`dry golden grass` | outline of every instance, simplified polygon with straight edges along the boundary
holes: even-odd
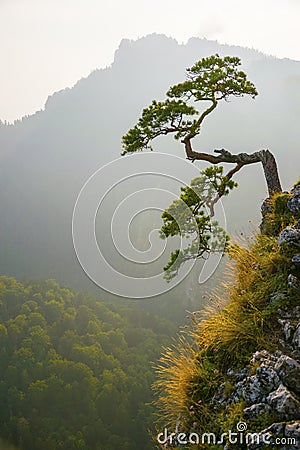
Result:
[[[286,288],[286,281],[291,265],[289,252],[278,247],[276,238],[258,234],[252,243],[247,242],[245,246],[232,245],[230,249],[231,262],[228,269],[228,282],[220,286],[217,292],[213,294],[211,303],[203,311],[192,314],[192,324],[187,337],[183,337],[171,348],[166,349],[157,367],[158,378],[154,388],[157,393],[157,403],[160,419],[164,424],[174,427],[179,414],[182,422],[189,428],[194,421],[207,429],[213,422],[217,422],[216,414],[206,400],[211,399],[222,381],[226,380],[226,372],[229,367],[245,365],[254,351],[261,349],[272,349],[279,331],[275,313],[279,305],[270,303],[270,293],[275,292],[284,292]]]

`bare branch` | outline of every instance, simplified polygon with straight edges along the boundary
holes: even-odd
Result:
[[[214,152],[220,155],[218,156],[200,152],[195,152],[192,148],[190,135],[187,135],[183,140],[185,147],[187,158],[193,161],[200,160],[209,162],[213,164],[228,163],[233,163],[237,164],[235,168],[229,171],[227,175],[230,178],[245,165],[253,164],[258,162],[262,163],[270,197],[275,192],[282,192],[281,184],[279,179],[277,167],[275,159],[272,153],[268,150],[263,149],[251,154],[245,153],[240,153],[235,155],[224,149],[215,149]]]

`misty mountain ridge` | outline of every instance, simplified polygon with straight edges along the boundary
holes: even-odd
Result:
[[[43,108],[35,113],[15,120],[12,124],[0,119],[0,126],[6,127],[15,126],[40,114],[53,107],[61,106],[62,97],[66,100],[68,96],[74,101],[76,98],[75,92],[83,90],[86,98],[90,94],[94,94],[94,89],[99,89],[99,78],[104,76],[103,72],[109,71],[117,68],[123,70],[127,68],[130,74],[130,64],[134,63],[138,59],[140,62],[141,74],[144,75],[144,64],[160,62],[174,70],[175,61],[168,57],[173,52],[176,59],[180,50],[183,58],[187,55],[187,64],[192,64],[196,60],[190,60],[190,54],[194,51],[199,52],[197,57],[198,59],[217,52],[222,56],[231,55],[240,56],[244,67],[254,62],[263,58],[272,59],[275,61],[293,62],[299,62],[286,58],[278,58],[274,56],[265,54],[261,51],[234,45],[222,44],[215,40],[209,40],[205,38],[201,38],[191,37],[186,44],[179,44],[175,38],[171,38],[161,34],[154,33],[136,40],[125,38],[121,40],[119,47],[115,52],[113,63],[107,67],[93,70],[87,77],[83,77],[75,83],[73,87],[67,87],[49,95]],[[182,67],[178,68],[178,76],[174,81],[175,84],[183,73]],[[159,53],[160,45],[163,44],[168,53]],[[77,99],[81,97],[77,94]]]
[[[75,86],[58,92],[47,98],[44,110],[11,125],[1,125],[0,130],[0,199],[4,213],[1,217],[0,226],[1,248],[0,273],[19,277],[26,273],[31,277],[53,277],[79,287],[90,285],[78,263],[72,246],[71,227],[72,212],[79,191],[90,175],[103,165],[119,157],[121,150],[121,137],[135,123],[141,112],[153,99],[163,100],[169,86],[185,79],[185,69],[201,58],[213,54],[239,56],[242,60],[242,68],[257,87],[259,95],[255,101],[245,98],[233,99],[228,103],[220,104],[217,109],[205,123],[194,148],[209,152],[214,148],[225,148],[233,152],[252,152],[262,148],[269,148],[276,156],[284,188],[288,189],[298,177],[300,158],[297,146],[299,139],[300,62],[266,56],[258,51],[226,45],[204,39],[192,38],[184,45],[179,44],[173,39],[154,34],[135,41],[124,39],[115,54],[114,61],[110,67],[94,71],[86,78],[81,79]],[[237,177],[240,187],[225,202],[230,231],[238,231],[250,218],[259,221],[259,206],[266,193],[262,171],[258,164],[241,171]],[[185,158],[183,149],[177,141],[167,139],[163,144],[159,142],[154,148]],[[247,217],[240,215],[241,208],[246,211]]]

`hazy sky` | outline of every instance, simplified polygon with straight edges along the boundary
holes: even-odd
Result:
[[[299,32],[300,10],[300,0],[254,0],[250,1],[232,0],[124,0],[0,0],[0,39],[1,59],[0,82],[0,118],[10,121],[43,108],[47,96],[56,91],[72,85],[80,78],[89,74],[93,69],[104,67],[110,64],[122,38],[135,39],[154,32],[161,33],[174,37],[181,43],[193,36],[217,40],[222,43],[235,44],[257,49],[269,54],[300,60]]]

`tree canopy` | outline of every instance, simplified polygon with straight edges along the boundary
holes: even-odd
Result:
[[[161,346],[169,344],[167,334],[171,335],[175,331],[169,322],[145,312],[141,309],[116,305],[107,305],[87,294],[77,293],[59,285],[53,280],[24,283],[2,276],[0,282],[0,389],[1,400],[0,421],[0,449],[2,439],[25,450],[55,450],[62,449],[117,450],[121,449],[140,450],[142,441],[144,449],[152,449],[151,440],[146,429],[153,424],[153,408],[150,404],[153,399],[150,387],[154,380],[154,371],[149,362],[158,359]]]

